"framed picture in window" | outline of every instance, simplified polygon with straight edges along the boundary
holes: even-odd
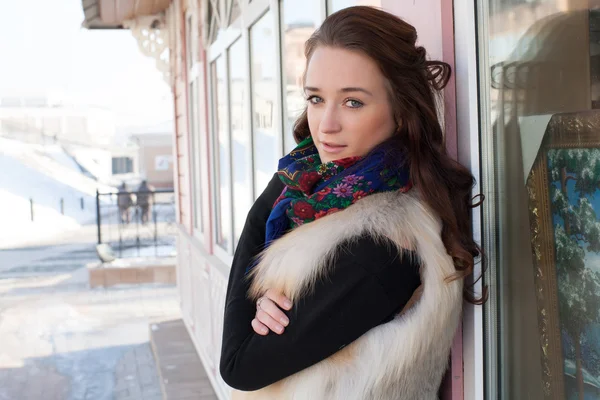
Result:
[[[600,111],[591,111],[557,114],[550,118],[534,162],[526,181],[529,201],[530,228],[538,312],[538,320],[545,398],[558,400],[576,398],[597,398],[600,394],[600,141]]]

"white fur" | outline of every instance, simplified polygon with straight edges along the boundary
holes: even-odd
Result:
[[[344,210],[302,226],[280,238],[266,250],[252,275],[251,295],[256,298],[270,288],[278,289],[294,300],[306,293],[318,278],[327,274],[327,267],[342,243],[367,232],[377,238],[388,237],[399,248],[413,248],[422,261],[421,272],[423,291],[420,299],[413,307],[390,322],[376,327],[333,356],[275,384],[254,392],[237,392],[235,399],[286,400],[430,400],[437,398],[437,391],[447,364],[450,349],[460,318],[462,299],[462,279],[447,281],[455,272],[454,265],[441,240],[441,223],[414,193],[383,193],[369,196]]]

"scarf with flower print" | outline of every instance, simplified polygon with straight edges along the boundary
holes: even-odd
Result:
[[[280,160],[278,176],[285,185],[284,190],[275,203],[266,224],[266,244],[280,237],[289,230],[344,209],[370,194],[392,191],[408,191],[411,187],[408,167],[401,152],[384,143],[376,148],[364,157],[351,157],[322,163],[313,139],[309,137],[303,141],[289,154]]]

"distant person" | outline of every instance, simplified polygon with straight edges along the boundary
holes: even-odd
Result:
[[[132,200],[131,195],[128,191],[125,183],[123,182],[118,189],[118,200],[117,200],[119,211],[120,218],[120,222],[128,224],[130,223],[130,208],[133,204]]]
[[[137,192],[137,206],[139,206],[141,212],[141,216],[142,224],[146,224],[149,220],[150,202],[150,197],[152,196],[153,188],[147,184],[146,180],[143,180],[138,188]]]

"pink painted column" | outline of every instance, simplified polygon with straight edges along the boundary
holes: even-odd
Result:
[[[417,30],[418,38],[417,43],[426,48],[430,59],[442,60],[450,65],[453,71],[455,66],[453,1],[449,0],[382,0],[381,4],[383,9],[396,15],[414,26]],[[450,369],[444,378],[442,385],[442,400],[464,400],[463,363],[463,346],[462,323],[456,334],[451,352]],[[456,82],[453,74],[444,92],[444,128],[447,152],[454,158],[458,157],[456,114]]]

